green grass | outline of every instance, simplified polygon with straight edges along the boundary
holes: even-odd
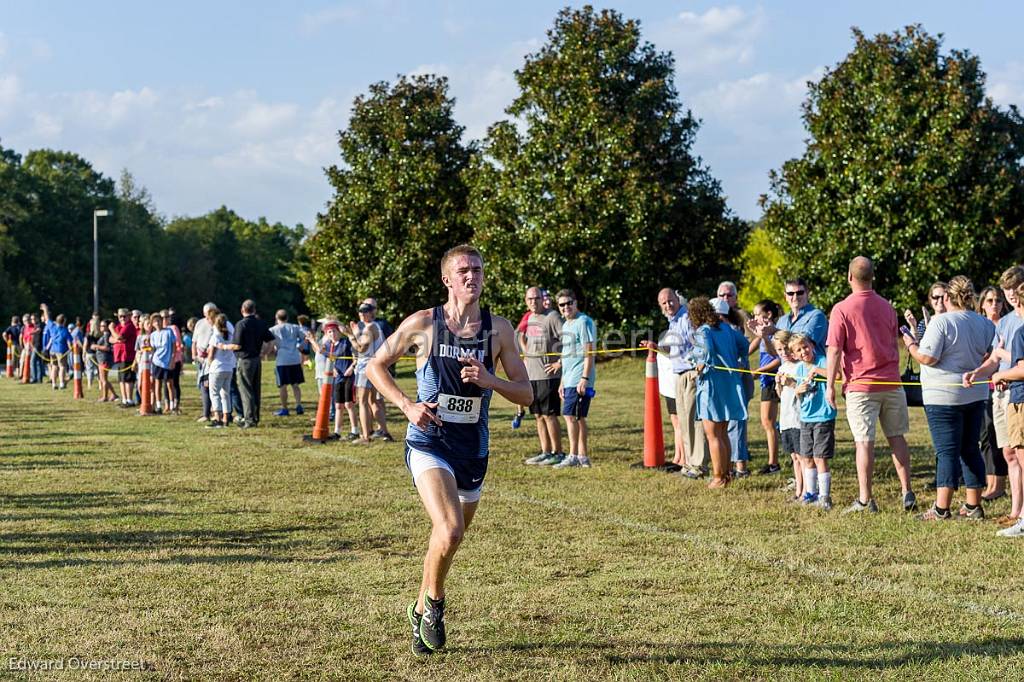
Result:
[[[1020,679],[1024,674],[1024,544],[996,537],[992,523],[920,524],[899,511],[899,486],[887,456],[875,474],[882,514],[852,518],[784,505],[779,477],[747,479],[719,493],[675,476],[628,469],[640,457],[644,367],[638,360],[602,362],[591,417],[594,469],[550,471],[520,464],[536,450],[532,421],[511,432],[511,406],[495,399],[491,464],[479,513],[454,564],[448,585],[450,651],[423,661],[411,656],[404,610],[417,591],[428,526],[404,466],[402,444],[303,445],[312,416],[275,419],[271,366],[265,367],[264,425],[253,431],[208,432],[194,422],[198,400],[192,385],[185,389],[185,417],[142,418],[62,392],[0,380],[0,677],[8,676],[8,659],[144,660],[148,672],[75,673],[76,679],[932,679]],[[841,413],[833,494],[838,508],[856,493],[851,440]],[[911,446],[918,489],[931,477],[933,457],[922,412],[912,409]],[[757,466],[765,462],[763,435],[751,421],[751,444]],[[17,674],[18,679],[50,679],[55,673]],[[988,507],[989,515],[1004,513],[1005,500]],[[394,433],[405,428],[392,411]]]

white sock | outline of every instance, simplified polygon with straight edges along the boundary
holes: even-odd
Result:
[[[808,493],[813,494],[817,494],[818,490],[817,481],[817,472],[816,468],[804,468],[804,491],[806,495]]]
[[[831,471],[827,472],[822,472],[818,474],[819,487],[821,496],[825,497],[830,496],[831,478]]]

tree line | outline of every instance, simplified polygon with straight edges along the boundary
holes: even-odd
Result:
[[[45,302],[56,312],[87,317],[93,306],[93,209],[106,209],[112,214],[99,220],[100,311],[106,315],[122,305],[150,311],[171,306],[186,315],[198,313],[205,302],[212,300],[231,312],[248,296],[295,312],[306,308],[296,274],[303,257],[304,226],[246,220],[224,206],[199,217],[163,218],[157,211],[149,193],[125,170],[117,182],[95,170],[87,160],[71,152],[36,149],[23,156],[0,146],[0,314],[5,323],[13,315],[35,310]]]

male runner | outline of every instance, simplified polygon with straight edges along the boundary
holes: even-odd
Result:
[[[419,596],[407,611],[413,630],[413,652],[427,655],[445,645],[444,605],[444,581],[455,553],[476,511],[488,462],[488,411],[492,390],[518,405],[529,405],[534,397],[525,367],[518,353],[511,324],[505,319],[480,310],[479,302],[484,281],[481,253],[467,244],[450,249],[441,260],[441,278],[448,290],[447,304],[416,312],[403,320],[395,334],[377,351],[366,369],[370,380],[388,400],[400,407],[410,422],[406,433],[406,462],[432,525]],[[387,369],[413,345],[417,345],[417,394],[415,403],[402,392]],[[498,360],[509,380],[501,380],[493,374]]]

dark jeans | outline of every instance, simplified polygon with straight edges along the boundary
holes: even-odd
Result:
[[[987,475],[1004,477],[1008,475],[1008,468],[1001,448],[998,448],[992,411],[992,397],[986,403],[983,415],[980,446],[984,461]]]
[[[261,362],[259,358],[239,358],[236,372],[239,391],[241,397],[243,417],[248,424],[258,424],[260,415],[261,383]]]
[[[42,382],[46,375],[46,369],[43,361],[36,352],[33,352],[31,356],[30,377],[30,381],[34,383]]]
[[[985,485],[985,467],[979,445],[979,438],[985,401],[978,401],[964,405],[923,405],[936,453],[936,485],[940,488],[958,489],[962,474],[967,489],[983,489]]]
[[[203,417],[209,420],[211,413],[211,402],[209,394],[209,376],[205,374],[199,381],[198,386],[201,394],[202,404],[202,409]]]

